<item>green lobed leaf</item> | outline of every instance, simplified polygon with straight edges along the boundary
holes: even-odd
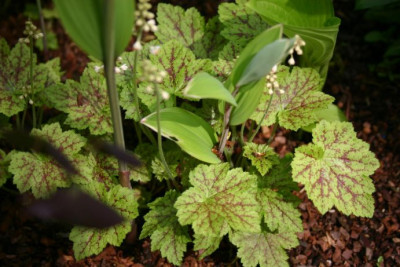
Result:
[[[185,11],[182,7],[162,3],[157,5],[157,20],[159,25],[158,30],[155,34],[158,39],[163,43],[165,43],[172,40],[176,40],[180,43],[187,47],[191,47],[194,43],[198,42],[203,38],[204,34],[205,23],[204,19],[200,14],[195,8],[190,8]]]
[[[225,26],[221,33],[225,38],[243,47],[256,36],[267,28],[269,27],[258,14],[246,6],[246,0],[237,0],[236,3],[224,3],[220,4],[218,9],[219,17],[221,21]]]
[[[194,250],[200,251],[199,252],[200,256],[198,257],[201,259],[205,258],[205,257],[210,255],[219,248],[220,243],[222,240],[223,236],[216,236],[204,235],[194,234]]]
[[[37,153],[19,152],[15,152],[11,157],[9,171],[14,174],[14,182],[17,186],[20,192],[25,192],[31,189],[36,198],[45,198],[56,191],[57,187],[67,187],[71,185],[73,181],[77,183],[87,183],[91,180],[93,173],[94,161],[93,157],[84,156],[78,153],[85,144],[86,140],[81,136],[71,131],[62,132],[60,125],[57,123],[49,125],[45,125],[42,130],[33,129],[31,134],[44,139],[53,145],[71,161],[76,166],[81,175],[69,177],[67,173],[58,163],[55,159]]]
[[[324,81],[326,77],[329,62],[332,57],[340,23],[340,19],[334,16],[334,11],[332,1],[328,0],[315,1],[305,0],[290,1],[288,0],[249,0],[248,7],[258,13],[269,25],[284,24],[284,34],[291,38],[298,34],[306,43],[303,54],[300,58],[300,65],[306,67],[311,67],[317,70]]]
[[[47,93],[50,100],[56,108],[69,114],[65,122],[72,127],[79,129],[84,129],[89,128],[92,135],[100,135],[113,132],[110,109],[109,104],[105,79],[102,74],[96,72],[91,67],[87,67],[84,72],[79,83],[70,79],[65,84],[61,84],[57,86],[50,87],[48,93]]]
[[[264,217],[264,220],[267,225],[269,230],[274,231],[278,231],[278,233],[287,233],[289,232],[298,233],[303,231],[302,222],[301,217],[300,219],[301,214],[292,204],[285,201],[282,196],[270,189],[265,188],[257,191],[257,199],[261,207],[261,210]]]
[[[210,163],[219,163],[220,161],[218,157],[211,151],[215,143],[217,143],[216,135],[211,126],[198,116],[190,112],[180,108],[172,107],[174,108],[167,108],[160,111],[161,134],[165,137],[174,141],[186,152],[190,155],[200,160]],[[142,119],[141,123],[147,126],[157,132],[157,124],[156,113],[153,113]]]
[[[187,97],[197,99],[216,99],[224,101],[236,106],[236,102],[234,98],[231,94],[220,81],[209,74],[204,72],[200,72],[193,77],[187,85],[185,89],[183,90],[183,94]]]
[[[106,44],[105,28],[107,23],[104,12],[106,5],[105,1],[95,0],[88,0],[84,1],[76,0],[65,1],[61,0],[55,0],[54,2],[59,16],[66,30],[73,40],[85,51],[92,56],[102,61],[106,51],[105,42]],[[126,47],[131,37],[134,20],[134,1],[127,0],[112,1],[114,9],[113,36],[115,41],[113,54],[117,57]]]
[[[10,47],[9,47],[7,42],[4,38],[0,38],[0,61],[3,62],[6,60],[10,53]]]
[[[245,143],[244,149],[243,156],[251,160],[252,165],[256,167],[259,172],[262,176],[266,174],[272,167],[274,165],[278,164],[279,162],[279,158],[272,148],[265,144]]]
[[[258,266],[263,267],[289,266],[288,261],[287,263],[288,256],[285,250],[295,247],[299,244],[296,234],[292,232],[280,233],[275,234],[273,233],[256,233],[236,232],[230,235],[230,239],[238,248],[237,256],[241,258],[241,261],[244,267],[254,267]]]
[[[278,121],[281,126],[292,130],[297,130],[301,127],[306,126],[318,120],[317,113],[322,110],[326,109],[331,102],[333,102],[334,98],[319,91],[319,75],[315,70],[308,68],[304,68],[294,67],[290,73],[289,67],[284,66],[280,66],[277,73],[279,86],[285,91],[282,95],[280,92],[274,92],[272,101],[265,118],[262,123],[263,126],[269,126]],[[264,95],[261,99],[260,103],[250,118],[257,122],[261,121],[270,100],[270,96],[266,87],[265,88]]]
[[[6,154],[1,148],[0,150],[0,187],[4,184],[5,184],[8,178],[12,176],[11,175],[8,170],[9,162],[10,164],[10,155],[16,152],[11,152],[8,154]]]
[[[351,123],[345,122],[333,122],[321,121],[313,131],[313,143],[296,149],[295,156],[292,164],[294,181],[304,184],[308,196],[321,213],[325,213],[334,206],[340,211],[347,215],[353,214],[359,216],[372,217],[374,210],[374,200],[371,194],[373,193],[375,189],[372,181],[368,176],[373,174],[375,170],[379,167],[379,162],[375,157],[373,153],[369,151],[369,145],[361,140],[357,138]]]
[[[141,239],[151,235],[151,245],[152,251],[160,250],[163,257],[167,257],[168,261],[176,265],[181,265],[187,243],[191,241],[188,231],[188,227],[179,225],[178,219],[176,215],[177,211],[174,207],[174,204],[180,194],[173,190],[167,192],[164,197],[157,198],[156,200],[148,204],[150,210],[144,217],[145,221],[140,237]]]
[[[75,258],[79,260],[92,255],[100,253],[108,244],[119,246],[123,241],[127,233],[131,231],[131,221],[138,216],[138,205],[133,191],[127,188],[117,185],[113,187],[107,192],[104,187],[104,185],[100,183],[96,183],[98,194],[95,193],[101,201],[112,208],[127,220],[121,224],[105,229],[98,229],[79,226],[75,226],[71,231],[69,238],[73,243],[73,247]]]
[[[178,199],[175,204],[175,208],[178,210],[177,214],[179,221],[182,225],[192,224],[195,234],[220,237],[226,234],[230,228],[236,230],[246,229],[250,232],[256,232],[260,231],[260,219],[259,208],[255,198],[254,191],[256,187],[256,176],[247,173],[238,168],[229,171],[229,163],[224,163],[215,165],[198,165],[190,174],[190,182],[193,186],[184,192]]]

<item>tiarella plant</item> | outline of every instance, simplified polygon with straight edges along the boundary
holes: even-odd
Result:
[[[334,14],[331,0],[322,0],[312,4],[305,0],[296,2],[268,0],[238,0],[234,3],[224,3],[219,6],[218,16],[206,20],[194,7],[187,10],[167,4],[158,4],[155,17],[148,0],[139,0],[135,12],[131,1],[67,1],[55,0],[56,7],[67,31],[78,45],[97,60],[87,66],[79,81],[68,80],[61,84],[58,58],[38,65],[32,49],[32,36],[40,37],[31,23],[27,23],[28,42],[21,42],[11,49],[4,40],[0,40],[0,123],[10,129],[9,122],[15,122],[14,127],[32,126],[31,135],[45,140],[66,156],[78,172],[72,175],[66,172],[57,160],[36,151],[0,150],[0,185],[11,176],[20,192],[31,191],[36,198],[47,198],[59,188],[75,186],[114,209],[126,221],[108,228],[100,229],[77,225],[70,231],[75,255],[78,260],[101,252],[107,244],[120,245],[131,228],[132,220],[138,216],[139,203],[145,221],[139,238],[150,237],[152,251],[157,250],[173,264],[180,265],[190,241],[203,258],[213,253],[225,236],[238,248],[238,256],[244,266],[284,266],[288,264],[285,250],[298,246],[297,233],[302,231],[300,213],[296,208],[300,201],[291,193],[301,184],[320,212],[324,213],[334,207],[344,214],[371,217],[374,210],[372,174],[380,166],[366,143],[357,139],[354,129],[333,103],[334,98],[322,92],[340,21]],[[88,141],[94,136],[113,141],[118,148],[124,150],[124,141],[119,104],[120,97],[126,124],[133,124],[136,133],[129,133],[136,145],[133,152],[143,162],[141,167],[129,169],[125,162],[93,149]],[[296,131],[312,132],[312,143],[298,147],[293,153],[280,157],[270,145],[278,127]],[[261,144],[252,142],[262,126],[271,126],[272,137]],[[134,13],[136,18],[132,51],[122,53],[131,33]],[[50,107],[63,113],[51,119],[43,112]],[[148,43],[142,40],[145,33],[156,37]]]

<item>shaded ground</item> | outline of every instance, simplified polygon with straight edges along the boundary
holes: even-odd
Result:
[[[376,266],[379,257],[384,260],[384,266],[400,266],[400,231],[399,226],[400,210],[399,206],[400,192],[400,143],[399,139],[400,125],[398,114],[400,114],[400,89],[397,84],[388,81],[369,71],[368,65],[378,63],[381,49],[378,45],[372,46],[363,41],[364,34],[373,26],[362,20],[362,12],[353,12],[353,1],[335,1],[337,15],[343,20],[338,39],[337,47],[325,89],[326,92],[336,97],[338,105],[345,111],[347,116],[353,123],[358,133],[358,137],[370,143],[371,149],[377,156],[382,166],[374,174],[376,209],[372,219],[359,218],[352,216],[343,216],[334,209],[322,217],[303,191],[298,194],[302,201],[299,208],[302,213],[304,232],[299,235],[300,245],[289,252],[291,266]],[[0,195],[0,266],[168,266],[167,262],[157,253],[151,253],[149,240],[137,241],[129,237],[120,248],[109,247],[99,255],[76,263],[73,257],[72,244],[68,239],[69,226],[51,223],[44,223],[26,215],[23,210],[24,203],[31,201],[31,196],[27,194],[21,195],[13,194],[14,186],[9,182],[2,189]],[[62,66],[65,71],[65,77],[78,77],[87,62],[87,57],[67,38],[59,25],[55,22],[53,26],[58,36],[60,50],[51,53],[50,57],[58,56],[62,57]],[[235,259],[235,249],[226,242],[222,242],[220,249],[212,255],[201,261],[196,261],[196,252],[188,252],[185,261],[184,266],[241,266]],[[24,27],[25,16],[17,15],[1,20],[0,25],[0,34],[13,44],[18,40]],[[279,131],[273,144],[280,153],[293,149],[294,142],[293,137],[288,131]],[[197,5],[202,12],[209,15],[215,14],[218,1],[171,1],[185,5]],[[264,129],[265,136],[261,135],[257,138],[268,138],[268,130]]]

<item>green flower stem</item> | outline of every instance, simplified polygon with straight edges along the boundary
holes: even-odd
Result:
[[[172,179],[174,178],[169,168],[164,155],[162,145],[161,126],[160,106],[161,104],[161,94],[159,91],[159,89],[156,83],[154,83],[156,93],[157,97],[157,104],[156,108],[157,122],[157,136],[159,155],[162,163],[168,175],[170,180],[174,180]]]
[[[268,105],[265,110],[261,119],[257,126],[256,130],[254,131],[252,135],[249,139],[248,142],[252,142],[254,138],[260,129],[261,127],[261,125],[267,114],[271,105],[273,97],[273,94],[272,94],[268,103]]]
[[[276,122],[273,127],[273,129],[270,137],[267,143],[269,145],[273,140],[275,136],[278,124]]]
[[[125,145],[122,121],[117,90],[116,91],[115,76],[115,56],[114,51],[115,47],[114,16],[114,0],[106,0],[104,8],[105,20],[106,22],[104,26],[104,43],[105,51],[103,56],[104,60],[104,67],[107,84],[108,94],[110,105],[113,124],[114,138],[114,142],[116,146],[124,150],[125,150]],[[127,165],[125,162],[118,160],[119,168],[119,176],[120,184],[125,187],[131,188],[129,176],[129,170]]]
[[[139,117],[139,122],[142,117],[139,104],[139,100],[137,90],[137,71],[138,59],[140,51],[141,50],[137,50],[134,54],[133,76],[132,78],[133,86],[133,93],[135,106]],[[139,31],[137,39],[140,40],[142,35],[143,30],[142,27]]]
[[[241,126],[239,138],[240,145],[243,146],[244,146],[244,131],[246,122],[244,122]]]
[[[48,53],[47,38],[44,21],[44,18],[41,5],[41,0],[36,0],[36,2],[38,9],[40,21],[41,30],[43,34],[43,40],[42,38],[43,46],[43,51],[46,62],[48,58]]]
[[[30,77],[30,81],[31,96],[33,99],[33,46],[34,38],[31,36],[29,36],[30,52],[30,71],[29,73]],[[32,127],[35,128],[36,128],[36,113],[34,105],[34,102],[32,105]],[[29,99],[28,101],[28,106],[29,104]]]
[[[15,115],[16,124],[18,129],[21,130],[22,130],[21,125],[20,116],[19,118],[19,113]]]

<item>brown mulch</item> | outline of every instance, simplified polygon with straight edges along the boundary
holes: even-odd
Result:
[[[319,213],[308,198],[306,192],[300,191],[298,195],[302,201],[299,208],[302,214],[304,232],[299,235],[300,245],[289,252],[291,266],[376,266],[379,258],[383,259],[381,266],[400,266],[400,228],[399,224],[400,212],[400,143],[399,139],[400,125],[400,88],[396,83],[388,81],[369,71],[368,66],[379,61],[379,46],[365,43],[362,36],[375,25],[369,25],[362,20],[362,12],[353,10],[353,1],[340,0],[335,2],[337,15],[343,20],[333,61],[325,88],[326,92],[336,97],[338,106],[342,108],[358,133],[358,137],[369,143],[380,162],[381,166],[372,177],[376,188],[375,196],[375,213],[372,219],[343,215],[334,208],[323,216]],[[68,239],[70,226],[52,222],[43,222],[29,216],[24,211],[24,206],[32,200],[29,194],[13,194],[14,186],[9,182],[4,186],[12,191],[0,189],[0,266],[172,266],[157,252],[151,252],[149,239],[138,241],[129,237],[120,248],[109,246],[99,255],[77,262],[73,258],[72,244]],[[78,78],[89,59],[67,37],[58,22],[54,21],[53,28],[58,38],[59,50],[50,52],[49,58],[60,56],[65,78]],[[239,261],[235,261],[235,249],[227,242],[222,242],[220,249],[212,255],[201,261],[197,260],[197,253],[190,249],[185,258],[183,266],[240,266]],[[0,35],[6,38],[10,44],[15,44],[23,31],[25,18],[21,15],[14,15],[0,20]],[[295,138],[289,131],[279,130],[273,144],[279,154],[291,151],[297,144]],[[171,1],[186,7],[196,5],[207,17],[215,14],[218,1]],[[264,129],[264,135],[260,134],[258,138],[268,138],[268,129]]]

